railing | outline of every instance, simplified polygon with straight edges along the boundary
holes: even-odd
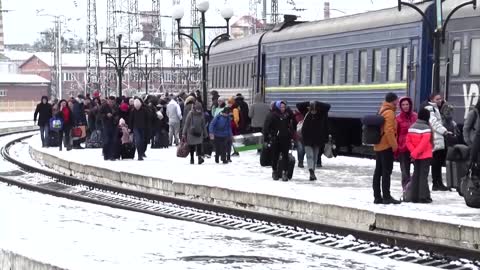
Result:
[[[40,102],[38,101],[11,101],[7,100],[7,101],[0,100],[0,112],[19,112],[34,111],[36,107],[36,104]]]

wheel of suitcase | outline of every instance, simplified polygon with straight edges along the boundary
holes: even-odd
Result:
[[[290,153],[289,152],[288,159],[288,168],[286,169],[287,171],[287,177],[290,181],[292,179],[293,175],[293,173],[296,161],[295,157]],[[284,156],[280,155],[277,166],[277,175],[279,175],[281,177],[284,170],[281,165],[282,163],[283,157]]]

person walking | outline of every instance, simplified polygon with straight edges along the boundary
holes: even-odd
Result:
[[[256,94],[254,98],[254,103],[249,110],[248,115],[251,120],[251,124],[252,132],[262,132],[262,129],[265,122],[266,117],[269,113],[270,111],[270,107],[267,103],[263,102],[263,99],[261,94]]]
[[[215,149],[215,161],[217,164],[221,160],[225,164],[229,163],[226,153],[227,151],[227,145],[228,141],[232,136],[230,113],[228,106],[218,115],[210,122],[209,129],[210,139],[214,141]]]
[[[239,123],[238,124],[239,134],[246,134],[250,125],[249,108],[249,107],[242,94],[238,93],[235,98],[235,104],[238,106],[240,115]]]
[[[435,191],[448,191],[449,189],[443,184],[442,175],[442,166],[444,165],[446,156],[445,145],[445,136],[452,134],[443,126],[442,121],[440,110],[443,103],[442,96],[439,94],[431,94],[428,104],[425,108],[430,111],[430,115],[429,122],[433,130],[434,145],[432,165],[431,165],[433,185],[432,190]]]
[[[149,113],[145,107],[142,103],[140,99],[134,99],[134,109],[130,113],[130,117],[128,126],[133,130],[135,146],[137,149],[137,158],[139,161],[143,161],[145,156],[145,142],[144,144],[145,136],[145,131],[148,124],[149,118],[148,113]]]
[[[418,116],[418,120],[409,128],[406,140],[406,145],[412,158],[414,161],[414,173],[411,182],[407,184],[404,194],[404,200],[408,202],[421,203],[431,203],[432,201],[428,184],[428,178],[433,149],[433,143],[432,130],[429,124],[430,111],[424,108],[419,110]]]
[[[180,126],[182,118],[182,114],[181,109],[179,105],[173,96],[172,97],[172,98],[168,104],[166,110],[167,115],[168,119],[169,131],[169,144],[170,146],[173,142],[176,146],[177,145],[179,144]]]
[[[42,143],[42,147],[48,147],[49,145],[48,141],[49,135],[49,121],[51,117],[52,119],[52,105],[48,103],[48,97],[46,96],[42,96],[41,101],[36,107],[34,114],[34,122],[36,122],[40,129],[40,136]],[[38,117],[38,123],[37,120],[37,115]]]
[[[99,113],[102,121],[102,125],[103,131],[102,129],[103,141],[103,150],[104,160],[115,160],[115,152],[116,128],[117,127],[115,119],[118,113],[114,106],[115,101],[115,97],[109,97],[106,102],[106,103],[101,106]]]
[[[396,135],[397,133],[397,126],[395,116],[396,109],[398,102],[398,96],[394,93],[386,93],[385,99],[378,113],[384,118],[383,130],[380,142],[374,145],[374,149],[376,157],[376,164],[373,178],[374,202],[376,204],[399,204],[400,202],[392,197],[390,192],[391,176],[394,160],[394,153],[398,147]]]
[[[277,181],[281,177],[283,181],[288,181],[287,171],[288,165],[288,156],[293,135],[292,116],[288,113],[286,101],[277,101],[271,114],[266,120],[263,131],[266,141],[270,141],[272,145],[272,179]],[[278,173],[278,165],[281,165],[281,174]],[[282,163],[278,164],[278,163],[281,154],[282,156]]]
[[[304,118],[301,130],[301,136],[307,159],[307,163],[310,175],[309,180],[312,181],[317,180],[315,174],[315,170],[317,163],[317,158],[321,155],[320,151],[323,150],[324,146],[328,141],[328,112],[330,108],[330,104],[323,103],[316,101],[306,102],[297,104],[297,108],[301,111],[303,111],[305,107],[308,110]]]
[[[67,101],[63,99],[63,100],[60,101],[59,106],[59,110],[57,114],[57,117],[61,118],[63,123],[63,126],[59,133],[59,150],[62,151],[62,141],[65,148],[69,151],[72,149],[71,142],[71,131],[73,123],[73,115],[72,111],[68,105]]]
[[[202,164],[204,161],[202,147],[203,139],[208,137],[208,132],[206,128],[205,118],[204,118],[202,105],[200,102],[196,102],[193,108],[187,116],[185,122],[183,129],[183,139],[185,139],[188,144],[190,148],[190,164],[194,164],[194,155],[196,151],[198,158],[198,165]]]
[[[475,106],[470,110],[465,121],[463,129],[463,137],[465,142],[470,148],[470,161],[473,166],[479,162],[480,150],[480,99]]]
[[[402,188],[405,189],[406,185],[411,179],[411,156],[406,144],[406,139],[409,132],[409,128],[417,121],[417,114],[413,110],[413,103],[410,97],[403,97],[399,99],[400,109],[400,114],[396,117],[397,125],[397,132],[398,136],[397,140],[398,148],[394,155],[399,159],[402,178],[401,179]]]

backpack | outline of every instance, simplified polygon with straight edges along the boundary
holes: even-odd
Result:
[[[464,188],[465,188],[463,196],[464,196],[465,202],[467,206],[474,208],[480,208],[480,178],[478,173],[478,169],[474,170],[471,170],[463,180],[464,181],[466,181]]]
[[[383,135],[382,128],[384,124],[385,120],[382,114],[385,111],[382,111],[375,115],[368,115],[363,117],[361,121],[362,121],[362,143],[365,145],[372,145],[380,143],[382,135]]]
[[[52,117],[49,122],[50,126],[50,130],[56,131],[57,132],[61,130],[62,130],[63,126],[63,120],[61,118],[57,117]]]

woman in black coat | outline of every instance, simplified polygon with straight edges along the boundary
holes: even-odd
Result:
[[[310,180],[312,181],[316,180],[315,172],[315,168],[319,158],[321,155],[325,145],[328,141],[328,112],[330,108],[330,104],[315,101],[296,104],[299,111],[306,111],[302,129],[301,129],[303,145],[304,145],[307,158],[307,162],[310,175]]]

